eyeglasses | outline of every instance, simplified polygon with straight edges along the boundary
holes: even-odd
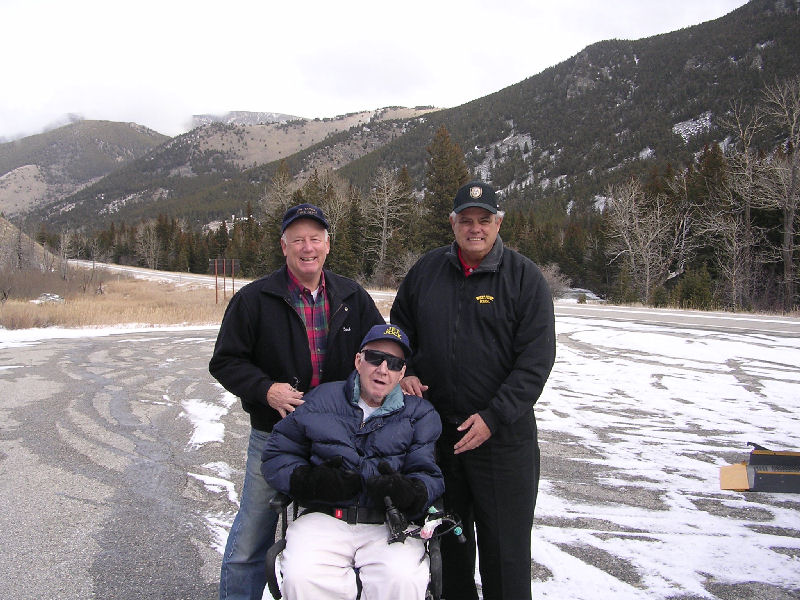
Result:
[[[366,349],[362,351],[363,358],[366,362],[374,366],[379,366],[386,360],[387,368],[391,371],[401,371],[406,363],[405,359],[383,352],[375,350]]]

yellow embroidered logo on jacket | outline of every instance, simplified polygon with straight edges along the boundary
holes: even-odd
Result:
[[[384,335],[391,335],[395,337],[400,340],[402,340],[402,336],[400,331],[398,328],[394,327],[389,327],[384,331]]]
[[[494,301],[494,297],[490,295],[479,295],[481,296],[476,296],[476,300],[481,304],[489,304],[493,302]]]

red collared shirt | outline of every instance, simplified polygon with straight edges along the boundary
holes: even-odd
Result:
[[[471,275],[480,265],[469,265],[464,261],[460,247],[457,250],[458,257],[461,264],[463,273],[467,277]]]
[[[316,387],[321,381],[325,358],[330,311],[325,284],[324,272],[321,276],[317,294],[315,300],[311,290],[301,284],[287,268],[289,276],[288,290],[294,306],[304,323],[308,340],[311,358],[312,374],[310,388]]]

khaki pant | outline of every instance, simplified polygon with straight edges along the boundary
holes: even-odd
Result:
[[[357,594],[356,574],[354,568],[358,570],[362,585],[362,599],[367,600],[423,600],[429,577],[429,567],[422,540],[410,538],[401,543],[388,543],[388,530],[385,524],[350,524],[323,513],[309,513],[300,517],[289,526],[286,537],[286,546],[281,559],[281,570],[283,579],[282,592],[286,600],[325,600],[330,599],[353,600]]]

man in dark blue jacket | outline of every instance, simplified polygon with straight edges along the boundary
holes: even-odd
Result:
[[[346,381],[323,384],[305,396],[306,402],[275,426],[263,453],[262,471],[270,486],[291,496],[307,510],[288,529],[282,562],[283,594],[287,600],[302,598],[355,598],[357,591],[354,568],[358,569],[365,597],[373,600],[424,599],[429,573],[422,540],[407,537],[403,543],[389,543],[385,517],[384,497],[389,496],[396,507],[411,518],[418,517],[443,491],[443,479],[434,457],[435,442],[441,431],[441,420],[431,405],[423,398],[403,394],[398,384],[405,371],[405,360],[411,352],[406,334],[392,324],[374,326],[365,337],[355,358],[355,370]]]
[[[251,426],[245,477],[238,513],[231,528],[223,556],[220,583],[220,600],[261,600],[265,586],[265,558],[268,547],[273,543],[278,515],[268,507],[274,492],[260,474],[261,453],[274,424],[303,404],[303,394],[322,382],[344,380],[352,370],[352,356],[360,349],[359,342],[372,325],[385,322],[368,293],[355,282],[323,268],[330,246],[328,223],[322,210],[310,203],[291,207],[284,215],[280,243],[286,259],[286,266],[241,288],[230,301],[224,316],[209,367],[211,374],[229,391],[241,399],[243,409],[249,414]]]
[[[554,314],[551,293],[538,267],[530,260],[504,246],[498,234],[504,214],[498,210],[494,188],[477,180],[458,189],[450,219],[456,242],[429,252],[414,265],[402,282],[391,311],[391,320],[406,331],[415,350],[402,386],[406,393],[425,394],[442,417],[444,431],[438,442],[439,462],[446,482],[445,508],[461,516],[467,543],[459,544],[446,536],[442,542],[443,574],[443,597],[449,600],[477,600],[474,576],[476,554],[475,535],[476,530],[483,600],[522,600],[531,598],[531,533],[539,476],[539,452],[533,406],[541,394],[555,358]]]

